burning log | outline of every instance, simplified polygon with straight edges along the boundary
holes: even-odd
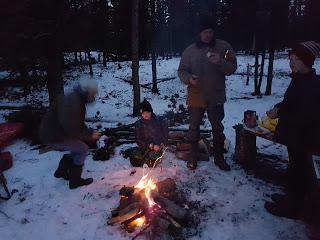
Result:
[[[108,222],[109,226],[117,223],[122,225],[127,232],[138,232],[136,236],[141,235],[149,236],[148,239],[164,239],[161,237],[166,236],[166,239],[174,239],[169,235],[175,231],[180,232],[180,230],[186,221],[188,221],[191,215],[187,209],[180,207],[177,203],[182,204],[186,202],[177,201],[180,199],[178,195],[176,183],[173,179],[169,178],[156,183],[147,175],[143,176],[137,184],[133,187],[124,186],[120,189],[119,193],[121,197],[119,205],[116,209],[112,211],[112,217]]]
[[[138,203],[136,202],[123,209],[118,212],[118,216],[112,217],[107,223],[110,225],[112,225],[116,223],[122,223],[132,218],[133,218],[141,212],[144,207],[141,203]]]
[[[151,191],[151,196],[155,202],[161,206],[168,214],[177,219],[182,220],[186,219],[188,216],[188,210],[179,206],[172,201],[169,200],[162,196],[156,191]]]
[[[126,227],[129,226],[130,222],[132,226],[133,225],[132,227],[134,227],[134,225],[139,225],[144,223],[145,221],[145,214],[143,211],[141,212],[132,218],[129,219],[121,223],[123,225]],[[140,218],[142,218],[141,220],[144,222],[140,223]],[[129,228],[128,230],[130,230]],[[135,221],[137,222],[134,222]]]
[[[119,193],[121,197],[122,196],[127,197],[129,198],[134,192],[134,187],[129,187],[125,186],[121,188]]]
[[[129,197],[123,197],[123,195],[120,199],[120,203],[118,209],[120,210],[126,208],[127,206],[132,204],[136,202],[142,202],[145,206],[147,200],[145,196],[145,190],[143,189],[144,190],[136,191]]]
[[[168,178],[164,180],[159,182],[156,184],[158,193],[161,194],[162,194],[175,191],[177,189],[176,184],[174,180],[170,178]]]

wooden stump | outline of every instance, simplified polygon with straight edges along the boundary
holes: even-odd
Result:
[[[257,152],[256,149],[256,136],[244,130],[242,125],[235,125],[234,128],[236,132],[236,136],[235,153],[234,157],[235,161],[244,166],[247,167],[255,161]]]

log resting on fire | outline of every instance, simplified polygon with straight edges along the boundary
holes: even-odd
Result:
[[[119,210],[118,215],[119,216],[112,217],[108,222],[107,221],[108,225],[112,225],[116,223],[121,223],[126,221],[134,217],[140,213],[144,207],[143,204],[136,202],[134,203],[133,203],[127,207],[121,210]],[[112,214],[116,213],[113,210]]]
[[[157,187],[157,190],[159,194],[167,193],[168,192],[172,192],[176,190],[177,189],[176,184],[174,180],[170,178],[168,178],[164,180],[156,183]]]
[[[134,187],[123,186],[120,190],[119,194],[120,196],[129,197],[134,193]]]
[[[127,197],[121,197],[120,202],[118,209],[119,211],[123,209],[127,208],[127,206],[131,205],[131,204],[139,202],[143,207],[148,203],[148,201],[145,196],[145,190],[143,189],[139,191],[136,190],[131,196]]]
[[[156,191],[151,191],[151,196],[155,202],[161,206],[166,212],[168,214],[177,219],[182,220],[187,218],[188,216],[188,210],[179,206],[172,201],[162,196]]]

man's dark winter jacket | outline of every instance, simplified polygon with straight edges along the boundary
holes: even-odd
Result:
[[[139,147],[144,148],[148,148],[151,143],[157,145],[163,144],[166,145],[168,141],[168,130],[167,125],[165,121],[153,114],[150,120],[146,120],[142,118],[138,120],[135,124],[135,130],[136,140]]]
[[[317,76],[314,69],[312,72],[303,74],[301,73],[297,73],[293,74],[291,82],[284,96],[283,101],[275,106],[280,108],[278,112],[279,118],[279,122],[275,134],[275,140],[288,146],[299,147],[303,147],[307,149],[320,148],[320,80]]]
[[[87,128],[84,122],[85,121],[86,107],[85,108],[86,101],[86,97],[77,88],[74,92],[69,95],[63,96],[58,97],[54,104],[45,115],[41,123],[39,133],[40,139],[44,144],[52,143],[56,143],[64,140],[71,139],[78,139],[84,141],[88,141],[92,133],[92,131]]]

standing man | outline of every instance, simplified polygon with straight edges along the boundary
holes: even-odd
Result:
[[[99,133],[88,128],[85,124],[86,105],[95,101],[98,89],[97,83],[91,79],[83,79],[78,87],[69,95],[58,97],[53,105],[45,115],[41,123],[39,131],[40,140],[45,144],[52,146],[55,150],[68,151],[71,153],[63,156],[57,169],[53,175],[57,178],[64,178],[65,180],[69,180],[69,188],[72,189],[91,184],[94,180],[91,178],[83,179],[81,176],[88,150],[87,142],[97,141],[99,138]]]
[[[212,126],[214,149],[214,163],[222,170],[229,171],[230,167],[226,162],[224,158],[224,144],[225,136],[223,132],[224,128],[222,121],[224,117],[224,104],[226,100],[225,85],[225,75],[229,76],[235,72],[237,68],[236,56],[230,44],[225,41],[216,38],[214,30],[215,26],[209,18],[203,18],[198,25],[197,34],[197,41],[191,45],[183,52],[178,71],[178,75],[182,82],[188,85],[188,90],[187,103],[190,116],[190,122],[188,136],[188,141],[192,146],[190,155],[187,164],[188,168],[195,169],[197,165],[198,142],[200,137],[200,125],[205,111],[207,112],[209,120]]]

